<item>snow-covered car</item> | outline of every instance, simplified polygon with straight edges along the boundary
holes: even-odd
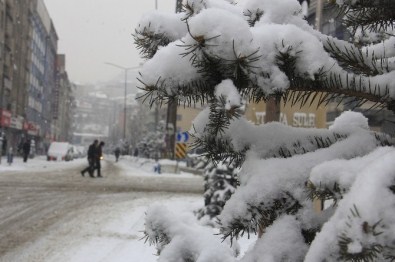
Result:
[[[47,154],[47,160],[50,161],[52,160],[57,161],[68,161],[73,160],[73,156],[74,154],[72,145],[67,142],[52,142],[49,147]]]

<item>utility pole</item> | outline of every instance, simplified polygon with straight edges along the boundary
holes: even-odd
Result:
[[[177,98],[173,98],[169,100],[167,107],[166,133],[166,138],[168,156],[171,160],[175,158],[175,133],[177,129],[177,112],[178,100]],[[176,13],[178,13],[182,11],[182,0],[176,0],[176,10],[175,8]]]
[[[105,64],[110,65],[114,67],[118,68],[124,71],[124,100],[123,119],[123,140],[125,143],[126,139],[126,123],[127,119],[126,115],[127,111],[127,75],[128,71],[133,70],[140,68],[140,66],[136,67],[124,67],[113,63],[107,62],[105,62]]]
[[[316,9],[316,13],[315,24],[316,30],[321,32],[322,26],[322,18],[323,4],[322,0],[317,0],[316,5],[317,3]]]

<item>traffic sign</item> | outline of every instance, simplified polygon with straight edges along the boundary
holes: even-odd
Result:
[[[185,143],[176,143],[175,150],[175,155],[177,159],[182,159],[186,157],[187,148],[187,144]]]
[[[180,143],[184,143],[188,141],[189,140],[189,136],[188,132],[178,132],[177,135],[177,142]]]

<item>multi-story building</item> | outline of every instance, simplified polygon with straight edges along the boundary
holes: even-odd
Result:
[[[38,151],[44,153],[49,144],[51,136],[51,124],[52,116],[51,112],[52,102],[52,92],[55,86],[56,69],[57,35],[43,0],[37,0],[36,4],[31,16],[32,32],[31,51],[31,68],[28,92],[28,101],[26,111],[27,132],[30,137],[35,140]]]
[[[25,109],[27,102],[27,89],[29,82],[31,58],[31,51],[30,47],[31,43],[31,36],[32,28],[30,22],[30,16],[34,7],[34,1],[24,0],[26,1],[14,1],[15,5],[15,16],[17,20],[14,24],[14,32],[13,36],[14,40],[13,65],[13,75],[12,84],[13,86],[11,94],[11,124],[10,126],[12,129],[8,137],[10,144],[15,144],[16,142],[21,140],[23,133],[23,124],[25,116]]]
[[[63,54],[58,54],[56,62],[56,82],[54,86],[53,94],[52,113],[53,120],[52,135],[52,139],[58,141],[69,141],[69,131],[71,127],[71,123],[72,95],[72,86],[69,80],[68,75],[66,69],[66,56]]]
[[[58,115],[53,113],[53,104],[59,105],[56,109],[62,108],[55,113],[62,114],[62,126],[57,128],[61,131],[55,139],[68,140],[69,121],[64,120],[70,116],[68,108],[72,99],[70,86],[65,69],[65,64],[57,67],[57,47],[58,37],[54,26],[43,0],[0,0],[0,136],[7,142],[3,144],[3,151],[10,146],[16,147],[23,139],[28,138],[34,140],[38,153],[44,153],[51,140],[55,138],[52,133],[54,129],[53,117]],[[60,91],[56,90],[57,86],[57,76],[62,77]],[[62,100],[54,100],[54,94],[62,95]],[[56,73],[59,68],[60,74]]]
[[[23,125],[25,117],[26,93],[30,70],[30,56],[31,29],[30,17],[34,5],[34,1],[23,0],[17,1],[8,0],[4,1],[0,1],[0,132],[1,130],[5,141],[4,146],[13,146],[21,140],[24,134],[23,129]]]

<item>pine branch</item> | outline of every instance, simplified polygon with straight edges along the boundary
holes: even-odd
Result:
[[[344,1],[344,4],[341,8],[341,15],[345,17],[343,23],[348,27],[354,28],[354,31],[357,27],[362,26],[366,30],[377,32],[383,30],[385,31],[389,28],[394,28],[395,16],[395,5],[394,1],[390,0],[371,1],[369,0],[361,0],[357,1]]]
[[[145,92],[136,99],[142,100],[143,103],[147,102],[151,107],[155,104],[167,104],[169,100],[174,99],[174,97],[178,97],[179,104],[184,104],[184,106],[190,106],[198,104],[205,104],[212,99],[214,95],[212,86],[214,85],[210,81],[203,78],[198,79],[185,83],[185,85],[181,85],[173,83],[168,83],[163,80],[159,77],[155,84],[149,84],[144,82],[144,77],[140,72],[140,77],[136,79],[140,82],[141,86],[136,87]]]
[[[204,153],[202,155],[206,157],[211,161],[215,163],[227,160],[232,163],[237,167],[241,166],[245,159],[245,155],[249,148],[247,145],[243,150],[236,151],[229,140],[224,138],[217,138],[210,135],[206,135],[199,137],[192,135],[194,139],[194,143],[192,144],[192,148],[200,148]]]
[[[321,200],[322,201],[329,200],[333,200],[336,204],[339,200],[343,198],[343,196],[346,192],[346,190],[340,187],[338,183],[334,183],[332,188],[328,188],[327,186],[323,186],[321,183],[317,186],[315,186],[311,181],[307,181],[307,192],[308,198],[312,200],[317,199]]]
[[[156,33],[152,30],[150,28],[150,24],[149,27],[145,27],[141,29],[135,29],[135,33],[133,34],[132,35],[134,39],[134,43],[136,46],[139,51],[140,49],[140,54],[142,58],[149,59],[153,57],[159,48],[159,47],[168,45],[171,41],[164,33]]]
[[[373,53],[371,56],[366,52],[364,55],[361,50],[354,46],[350,44],[349,47],[345,47],[345,51],[342,51],[336,43],[335,41],[328,38],[326,43],[324,46],[325,50],[334,58],[338,61],[340,66],[344,68],[345,70],[353,72],[356,74],[362,74],[371,76],[375,76],[381,74],[389,72],[389,64],[388,59],[383,59],[377,60]],[[378,60],[381,63],[377,64]]]
[[[255,26],[255,25],[260,19],[263,16],[264,12],[258,8],[258,9],[251,11],[252,10],[247,10],[244,14],[247,18],[247,20],[249,24],[251,27]]]
[[[348,231],[348,230],[342,232],[338,239],[339,250],[340,248],[339,254],[341,259],[347,261],[376,261],[383,252],[385,247],[378,243],[372,242],[361,241],[360,239],[354,239],[355,233],[355,229],[361,230],[363,235],[367,238],[374,239],[383,232],[377,231],[377,227],[381,224],[381,220],[372,225],[365,221],[360,226],[359,224],[361,219],[362,219],[357,207],[354,205],[350,210],[351,215],[349,215],[346,224],[352,233],[350,237]],[[349,245],[355,241],[358,242],[362,247],[359,252],[349,252]]]
[[[267,202],[261,202],[259,205],[255,206],[247,203],[248,207],[248,216],[236,218],[225,228],[219,219],[218,223],[220,226],[220,231],[223,236],[223,239],[229,238],[232,242],[234,238],[238,239],[237,238],[245,234],[257,234],[257,232],[263,232],[265,228],[269,226],[279,217],[285,214],[292,215],[296,213],[302,207],[296,199],[288,192],[280,192],[278,198],[271,200],[267,200]]]

